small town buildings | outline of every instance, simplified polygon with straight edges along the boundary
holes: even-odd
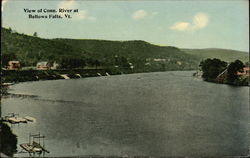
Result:
[[[227,69],[224,70],[224,71],[219,74],[216,78],[216,81],[220,83],[224,83],[222,82],[226,79],[228,71],[227,73]],[[249,78],[249,70],[250,70],[249,66],[245,66],[247,67],[244,67],[242,72],[237,72],[237,75],[240,76],[246,77],[247,75]]]
[[[181,61],[177,61],[178,66],[179,65],[182,65],[182,62]]]
[[[237,74],[241,76],[249,76],[250,68],[249,66],[246,66],[244,67],[242,72],[238,72]]]
[[[36,66],[36,69],[39,70],[46,70],[50,69],[54,70],[58,68],[59,66],[60,65],[56,62],[53,62],[53,64],[47,61],[41,61],[43,62],[38,62]]]
[[[154,58],[153,61],[158,62],[165,62],[166,60],[167,59],[158,58]]]
[[[155,62],[166,62],[166,59],[164,58],[152,58],[154,59],[150,58],[148,58],[147,57],[146,62],[154,61]]]
[[[41,61],[43,62],[38,62],[36,66],[37,70],[48,70],[50,67],[48,62],[46,61]]]
[[[19,61],[10,61],[9,60],[7,69],[10,70],[17,70],[21,69],[21,65]]]

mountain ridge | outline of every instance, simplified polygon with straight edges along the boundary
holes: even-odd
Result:
[[[140,72],[174,70],[193,70],[198,68],[199,62],[207,57],[214,57],[205,51],[206,56],[200,54],[205,50],[188,49],[182,49],[172,46],[161,46],[147,42],[148,41],[140,40],[118,41],[94,39],[74,39],[64,38],[46,39],[34,36],[27,35],[14,32],[10,29],[2,28],[1,33],[2,45],[1,49],[3,62],[3,66],[7,64],[7,60],[20,60],[23,66],[35,66],[37,62],[47,60],[61,62],[64,58],[80,59],[85,62],[85,65],[90,66],[95,66],[97,65],[107,67],[124,67],[129,68],[133,65],[134,70]],[[235,58],[245,59],[243,61],[247,61],[246,57],[237,51],[234,51]],[[219,56],[222,61],[226,57]],[[215,54],[212,49],[210,54]]]

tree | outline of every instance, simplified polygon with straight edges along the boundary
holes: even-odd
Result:
[[[37,33],[38,32],[34,32],[33,36],[36,37],[38,36]]]
[[[230,63],[229,67],[228,65],[227,74],[227,81],[231,82],[232,84],[236,79],[237,81],[239,76],[237,74],[238,72],[242,72],[244,67],[244,64],[239,60],[235,60],[234,62]]]
[[[1,58],[2,60],[2,65],[3,67],[7,67],[8,66],[8,62],[12,60],[17,60],[16,54],[12,53],[7,53],[9,54],[2,54]]]
[[[245,66],[250,66],[250,63],[249,62],[245,62]]]
[[[9,27],[8,32],[11,33],[12,33],[12,31],[11,27]]]
[[[115,56],[114,59],[114,64],[120,66],[118,67],[126,68],[130,67],[128,59],[126,57],[122,56],[121,57]]]
[[[206,59],[205,61],[201,61],[200,65],[199,65],[201,68],[203,72],[203,73],[202,77],[206,80],[211,81],[211,80],[215,80],[218,75],[226,69],[227,65],[227,63],[223,61],[222,61],[219,59],[213,58],[215,59]]]
[[[84,68],[82,67],[86,66],[86,64],[85,59],[75,57],[69,56],[63,56],[60,61],[59,63],[60,63],[61,68],[67,69],[76,68]]]
[[[0,122],[0,151],[1,152],[9,156],[13,156],[13,155],[17,150],[17,136],[13,134],[9,126],[6,124],[2,122]]]

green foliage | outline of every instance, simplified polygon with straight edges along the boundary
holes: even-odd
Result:
[[[1,39],[2,45],[1,49],[2,55],[9,54],[14,54],[16,59],[20,61],[22,63],[28,66],[35,66],[37,62],[42,61],[58,59],[59,56],[64,55],[74,55],[78,54],[78,50],[74,49],[73,47],[68,45],[65,43],[58,42],[51,40],[47,39],[43,39],[36,37],[26,35],[17,33],[10,32],[8,29],[2,28],[1,30],[2,34]]]
[[[96,59],[104,66],[113,66],[117,65],[120,67],[129,67],[128,63],[132,63],[134,67],[136,72],[154,71],[175,70],[182,70],[197,69],[200,59],[192,55],[189,55],[181,51],[177,48],[173,47],[163,47],[151,44],[144,41],[117,41],[95,40],[86,40],[64,39],[56,39],[56,40],[70,45],[77,49],[80,49],[80,52],[84,52],[86,57]],[[151,61],[150,66],[145,67],[146,61],[148,59],[153,59],[158,58],[166,59],[165,63],[159,63]],[[183,63],[180,67],[177,63],[179,61]],[[164,69],[162,69],[162,65],[166,65]]]
[[[37,32],[34,32],[33,36],[36,37],[38,36]]]
[[[247,66],[250,66],[249,61],[245,62],[246,67]]]
[[[111,68],[118,64],[120,68],[129,67],[128,63],[132,63],[135,69],[135,72],[156,71],[175,70],[184,70],[197,69],[200,59],[192,55],[188,55],[179,49],[174,47],[163,47],[151,44],[144,41],[116,41],[94,40],[57,39],[42,39],[37,37],[16,33],[2,27],[2,45],[1,50],[3,54],[9,54],[13,53],[22,64],[28,66],[35,66],[37,62],[42,61],[63,62],[63,67],[84,67],[80,63],[85,63],[85,65],[94,67],[99,66],[107,67]],[[162,58],[167,60],[164,62],[155,62],[151,61],[150,66],[145,67],[146,59]],[[66,66],[65,63],[71,63],[73,57],[73,60],[80,61],[77,65],[72,65]],[[176,63],[181,62],[181,66]],[[69,57],[69,60],[64,59]]]
[[[238,80],[238,77],[237,72],[242,72],[244,67],[244,64],[239,60],[235,60],[234,62],[230,63],[227,69],[227,81],[231,83],[232,83],[236,80]]]
[[[201,62],[200,65],[201,69],[203,72],[202,76],[205,80],[214,82],[230,84],[230,85],[243,86],[247,86],[249,83],[249,76],[245,75],[238,75],[238,72],[243,72],[243,68],[246,66],[240,60],[236,60],[228,65],[227,63],[218,59],[206,59],[206,60]]]
[[[3,67],[7,67],[8,65],[8,61],[13,60],[17,60],[17,58],[15,54],[16,53],[10,53],[6,54],[2,54],[1,58],[2,60],[2,65]]]
[[[1,152],[9,156],[13,156],[13,155],[17,150],[17,136],[13,134],[9,126],[6,124],[2,122],[0,122],[0,151]]]
[[[60,61],[59,63],[61,68],[66,69],[78,68],[82,68],[86,65],[85,60],[81,58],[73,57],[63,56]]]
[[[213,58],[215,59],[206,59],[206,60],[201,62],[200,64],[201,70],[202,68],[203,73],[202,77],[206,80],[211,81],[215,79],[218,75],[226,69],[227,65],[227,63],[223,61],[222,61],[219,59]]]
[[[127,58],[122,56],[123,57],[119,57],[117,55],[114,59],[114,64],[116,65],[124,68],[125,66],[126,68],[130,67],[129,62]]]

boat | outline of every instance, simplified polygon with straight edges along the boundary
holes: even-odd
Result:
[[[2,120],[8,122],[12,124],[25,123],[31,122],[35,122],[36,119],[32,117],[28,116],[22,117],[17,117],[18,114],[12,113],[11,113],[6,116],[2,118]]]
[[[45,152],[49,153],[49,151],[47,150],[38,143],[34,141],[32,143],[28,143],[20,144],[21,149],[22,148],[29,153],[40,153]]]
[[[35,134],[31,135],[30,133],[29,138],[29,142],[27,143],[20,144],[20,146],[22,149],[23,150],[18,153],[20,153],[39,154],[39,155],[43,153],[43,154],[47,153],[51,153],[45,148],[44,140],[45,136],[40,135],[40,131],[39,134]],[[39,143],[41,142],[40,139],[42,139],[43,145]],[[38,142],[35,141],[35,139],[38,139]],[[30,141],[33,140],[32,142]]]
[[[15,84],[13,83],[3,83],[0,85],[5,86],[10,86]]]
[[[25,119],[21,117],[17,117],[16,116],[12,117],[9,117],[5,120],[13,124],[20,123],[25,123],[29,122]]]
[[[26,116],[23,118],[30,122],[35,122],[36,119],[32,117],[28,116]]]

